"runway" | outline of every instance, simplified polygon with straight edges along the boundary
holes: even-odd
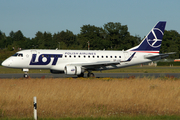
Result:
[[[96,78],[104,78],[108,77],[113,78],[122,78],[137,77],[141,77],[139,78],[146,77],[152,77],[156,78],[161,77],[171,77],[180,78],[180,74],[178,73],[94,73]],[[30,78],[67,78],[71,77],[73,78],[77,78],[77,76],[75,75],[71,75],[59,74],[43,73],[35,74],[37,73],[33,73],[29,74]],[[19,74],[20,73],[16,74],[0,74],[0,79],[5,78],[10,78],[8,79],[17,78],[23,78],[23,74]],[[87,75],[86,73],[84,77],[87,77]]]

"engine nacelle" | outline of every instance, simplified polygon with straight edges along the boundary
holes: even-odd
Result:
[[[65,74],[70,75],[79,75],[83,72],[84,72],[80,66],[65,66],[64,71]]]
[[[52,70],[49,71],[53,74],[63,74],[64,72],[64,71]]]

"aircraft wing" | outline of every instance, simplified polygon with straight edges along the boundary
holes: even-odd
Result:
[[[76,66],[89,67],[98,67],[107,66],[120,64],[122,62],[130,62],[134,56],[136,52],[134,52],[127,60],[123,61],[118,60],[116,61],[104,61],[98,62],[84,63],[74,63],[69,65],[72,65]]]
[[[84,63],[76,63],[70,64],[76,66],[89,67],[99,67],[104,66],[115,65],[120,64],[120,61],[101,61],[103,62],[98,62]]]
[[[162,58],[160,59],[165,58],[172,54],[175,54],[177,52],[171,52],[169,53],[162,54],[154,55],[145,55],[144,57],[147,59],[152,59],[157,57],[161,57]]]

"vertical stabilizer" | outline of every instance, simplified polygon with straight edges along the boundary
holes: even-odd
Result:
[[[165,21],[159,21],[152,29],[149,33],[138,46],[132,48],[126,51],[144,52],[147,53],[159,53],[161,45],[162,40],[164,33],[164,31],[166,23]]]

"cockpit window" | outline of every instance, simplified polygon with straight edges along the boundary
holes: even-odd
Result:
[[[11,55],[14,56],[18,56],[18,53],[13,54],[15,55]]]
[[[19,57],[23,57],[23,54],[19,53],[21,54],[18,54]]]
[[[23,54],[21,53],[14,53],[16,54],[12,55],[13,56],[19,57],[23,57]]]

